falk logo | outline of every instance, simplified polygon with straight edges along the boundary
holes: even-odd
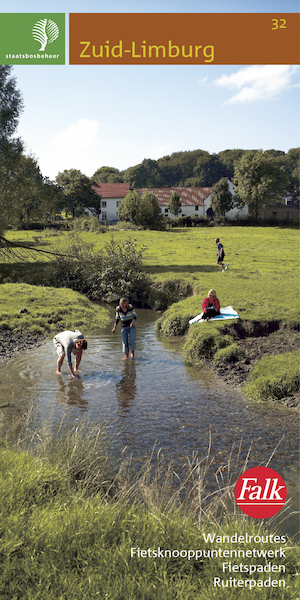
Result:
[[[47,44],[54,42],[58,38],[59,34],[59,29],[57,25],[53,20],[44,18],[36,22],[32,29],[32,33],[34,40],[42,44],[38,51],[45,51]]]
[[[271,468],[265,467],[256,467],[248,470],[239,477],[235,487],[235,499],[240,509],[246,514],[251,517],[262,519],[271,517],[280,511],[283,507],[286,501],[287,493],[286,485],[281,475]]]

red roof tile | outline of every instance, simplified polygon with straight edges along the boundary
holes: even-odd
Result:
[[[170,199],[171,195],[174,191],[180,196],[181,206],[189,206],[204,205],[205,199],[210,195],[212,187],[201,187],[195,188],[177,187],[175,188],[138,188],[135,190],[142,194],[145,192],[149,192],[154,193],[157,198],[158,202],[160,206],[167,206]]]
[[[140,193],[149,192],[154,193],[160,206],[167,206],[171,195],[174,191],[179,194],[182,206],[189,206],[204,205],[204,201],[211,194],[211,187],[199,187],[195,188],[178,187],[174,188],[135,188]],[[104,199],[107,198],[124,198],[130,190],[130,183],[102,183],[98,184],[94,183],[92,186],[96,193]]]
[[[130,183],[102,183],[98,184],[94,183],[92,186],[94,190],[97,194],[103,198],[124,198],[130,190]]]

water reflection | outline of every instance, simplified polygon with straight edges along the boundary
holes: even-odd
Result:
[[[116,383],[116,397],[118,401],[120,409],[118,412],[122,416],[129,412],[135,398],[137,392],[136,379],[136,361],[131,359],[123,361],[123,367],[120,381]]]
[[[64,380],[61,376],[57,376],[58,384],[56,395],[56,401],[61,404],[71,405],[83,407],[87,408],[88,404],[87,400],[83,397],[84,391],[84,386],[82,380],[79,378],[75,380],[75,379]]]

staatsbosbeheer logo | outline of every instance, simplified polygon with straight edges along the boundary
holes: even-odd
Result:
[[[0,44],[0,64],[23,65],[56,65],[65,64],[65,13],[0,13],[0,25],[1,29]]]
[[[45,18],[36,22],[32,30],[32,34],[34,39],[41,44],[39,51],[45,51],[47,44],[54,42],[58,38],[59,34],[59,29],[57,25],[54,21],[50,19]]]
[[[287,495],[286,485],[280,474],[274,470],[268,467],[255,467],[248,470],[239,477],[235,487],[235,499],[240,509],[246,514],[251,517],[259,519],[267,518],[271,517],[280,511],[283,507],[285,503]]]

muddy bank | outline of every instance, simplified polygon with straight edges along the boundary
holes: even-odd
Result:
[[[212,361],[209,362],[210,367],[229,385],[233,385],[238,388],[244,385],[248,377],[258,360],[266,356],[281,354],[299,349],[299,339],[298,332],[285,329],[256,337],[244,338],[235,340],[238,345],[244,350],[245,357],[231,364],[217,364]],[[300,394],[285,397],[279,402],[290,408],[299,408],[300,404]]]
[[[46,336],[38,334],[34,334],[29,332],[16,332],[6,329],[2,329],[0,332],[0,360],[1,362],[9,360],[13,356],[20,352],[34,348],[42,344]]]

